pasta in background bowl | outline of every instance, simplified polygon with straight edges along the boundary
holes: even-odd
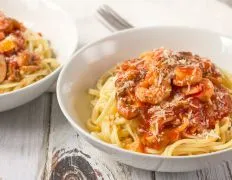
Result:
[[[54,71],[59,65],[48,40],[44,39],[41,33],[37,33],[30,30],[26,27],[20,22],[15,19],[8,17],[0,12],[0,52],[1,56],[0,79],[0,94],[16,90],[27,86],[45,77]]]
[[[114,116],[111,112],[119,112],[119,108],[113,103],[117,103],[120,98],[114,96],[119,92],[114,92],[116,86],[114,72],[106,82],[107,77],[100,78],[103,74],[119,64],[127,61],[126,60],[135,58],[135,64],[140,64],[139,58],[143,59],[147,54],[151,54],[155,52],[149,52],[139,57],[142,52],[163,47],[171,49],[175,52],[182,51],[189,51],[202,57],[206,57],[211,60],[216,66],[226,70],[228,72],[232,72],[231,66],[232,48],[232,39],[223,35],[211,31],[185,27],[147,27],[145,28],[138,28],[122,31],[92,43],[84,47],[75,54],[72,59],[62,70],[58,80],[57,94],[60,107],[69,122],[78,132],[81,136],[98,149],[107,153],[116,160],[135,167],[150,170],[166,172],[171,172],[192,171],[198,169],[215,165],[225,160],[229,160],[232,154],[231,147],[231,136],[222,134],[227,131],[230,132],[230,121],[227,120],[231,110],[229,104],[228,109],[228,114],[221,118],[220,131],[218,131],[218,126],[216,121],[206,134],[208,134],[209,139],[202,137],[208,142],[200,142],[190,138],[190,135],[197,136],[202,133],[192,129],[193,134],[189,133],[184,135],[192,142],[183,142],[176,133],[169,136],[174,142],[164,143],[172,148],[167,150],[154,146],[151,148],[140,148],[136,143],[138,133],[133,133],[137,130],[132,128],[137,126],[134,120],[136,113],[128,114],[122,111]],[[194,83],[190,85],[184,83],[183,92],[188,93],[192,92],[191,96],[197,96],[198,100],[208,102],[208,97],[213,96],[210,92],[201,94],[195,91],[187,91],[192,89],[192,85],[196,86],[202,83],[202,87],[207,78],[205,72],[198,69],[191,71],[197,73],[199,78],[193,79]],[[157,94],[157,98],[147,98],[139,95],[139,91],[136,95],[140,102],[145,102],[145,104],[157,104],[156,100],[161,98],[170,98],[175,89],[178,91],[182,88],[177,80],[176,85],[181,87],[177,89],[172,85],[172,90],[168,91],[166,95]],[[179,123],[182,121],[176,121],[175,124],[167,124],[164,129],[169,128],[179,128],[178,133],[185,129],[189,132],[191,130],[179,125],[188,123]],[[155,122],[154,126],[150,126],[148,133],[148,139],[154,140],[153,133],[158,133]],[[92,99],[88,93],[88,89],[94,89],[97,87],[101,91],[90,90],[90,93],[98,98]],[[209,148],[218,148],[218,152],[209,151],[208,146],[212,139],[214,141]],[[173,150],[172,144],[179,141],[182,146]],[[96,106],[99,96],[104,103],[99,106]],[[94,114],[90,101],[93,100],[92,104],[98,109]],[[123,87],[120,92],[130,88],[130,82],[127,87]],[[147,147],[157,144],[151,141]],[[219,148],[220,143],[227,146],[224,148]],[[146,83],[142,83],[140,87],[147,87]],[[190,151],[188,148],[188,143],[192,144]],[[132,96],[126,93],[126,97],[133,97],[133,91]],[[160,80],[156,80],[158,84],[164,82]],[[171,87],[166,85],[164,89],[168,89]],[[146,75],[146,71],[140,75],[143,80],[142,74]],[[140,131],[147,131],[143,127]],[[207,85],[211,86],[211,80]],[[90,118],[93,112],[92,121]],[[189,111],[188,116],[192,115]],[[145,57],[149,60],[149,56]],[[184,116],[188,114],[183,113]],[[96,82],[100,79],[99,83]],[[227,93],[229,95],[229,89]]]
[[[6,70],[6,74],[1,74],[0,81],[0,112],[11,109],[30,101],[40,95],[50,87],[55,81],[63,64],[67,62],[75,50],[78,41],[77,30],[73,19],[64,11],[58,6],[52,3],[41,0],[35,2],[25,1],[18,1],[10,0],[6,3],[3,1],[0,2],[2,12],[9,17],[8,20],[12,21],[18,25],[10,25],[9,31],[4,32],[4,27],[1,31],[1,36],[3,33],[3,40],[1,37],[1,44],[3,59],[0,61],[5,62]],[[3,20],[2,27],[8,22]],[[22,27],[16,27],[20,25]],[[23,43],[19,41],[25,41]]]

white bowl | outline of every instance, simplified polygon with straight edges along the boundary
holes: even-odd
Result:
[[[89,98],[87,94],[87,89],[95,86],[97,80],[102,74],[121,61],[133,57],[137,57],[141,52],[158,48],[162,46],[176,50],[182,50],[191,51],[200,55],[211,58],[217,65],[232,72],[232,40],[228,37],[209,31],[184,27],[151,27],[147,28],[133,29],[120,32],[99,40],[84,47],[75,54],[71,60],[66,64],[61,73],[58,80],[57,93],[60,106],[64,114],[72,126],[77,130],[79,134],[95,147],[111,155],[112,158],[126,164],[139,168],[150,170],[169,172],[191,171],[205,167],[214,166],[222,161],[232,159],[232,150],[226,150],[209,154],[192,156],[172,157],[165,157],[157,155],[152,155],[133,152],[128,151],[102,141],[92,136],[88,131],[85,124],[90,115],[91,111],[89,103]]]
[[[55,4],[41,0],[32,1],[20,0],[14,1],[16,0],[0,0],[0,10],[8,16],[14,17],[16,19],[22,22],[29,28],[36,32],[40,32],[43,34],[44,38],[49,40],[55,52],[57,59],[61,66],[52,73],[46,77],[39,81],[19,90],[13,91],[8,93],[0,94],[0,112],[3,111],[8,110],[28,102],[42,94],[45,91],[53,84],[56,79],[63,64],[64,64],[68,61],[75,50],[78,40],[78,36],[75,22],[73,20],[68,14]]]

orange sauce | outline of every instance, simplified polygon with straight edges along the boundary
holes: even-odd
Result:
[[[139,127],[137,131],[140,138],[140,144],[137,151],[144,152],[145,146],[159,150],[176,141],[183,138],[187,135],[196,135],[202,133],[203,131],[215,128],[216,122],[231,114],[232,104],[232,100],[228,90],[221,85],[221,74],[210,60],[188,52],[174,52],[170,50],[163,49],[153,50],[153,54],[150,58],[142,59],[145,57],[125,61],[117,67],[116,73],[117,79],[115,84],[117,92],[116,97],[118,106],[117,107],[119,114],[129,120],[139,119],[140,123]],[[175,74],[175,70],[178,66],[185,70],[181,74],[180,80],[176,85],[174,80],[180,74]],[[195,67],[199,73],[196,78]],[[189,68],[192,72],[186,72]],[[156,98],[155,101],[151,98]],[[208,84],[202,82],[209,82]]]

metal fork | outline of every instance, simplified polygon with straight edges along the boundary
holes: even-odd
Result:
[[[99,21],[106,27],[111,31],[113,32],[122,30],[127,29],[135,27],[132,25],[123,18],[111,8],[107,5],[103,4],[97,10],[96,16]]]

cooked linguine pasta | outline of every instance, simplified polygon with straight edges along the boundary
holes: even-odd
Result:
[[[0,13],[0,93],[4,93],[16,90],[22,88],[31,84],[39,80],[48,75],[56,69],[59,65],[56,60],[53,53],[52,49],[50,46],[49,42],[42,37],[41,33],[36,33],[30,30],[25,27],[21,23],[14,19],[5,16],[4,14]]]
[[[229,74],[217,68],[209,59],[200,57],[189,52],[174,52],[171,50],[161,48],[153,51],[144,53],[138,58],[126,61],[118,65],[117,67],[103,75],[99,80],[95,89],[89,89],[89,94],[94,98],[91,102],[93,108],[91,118],[87,121],[87,126],[91,134],[104,141],[132,151],[169,156],[173,156],[194,155],[218,151],[232,147],[232,138],[231,121],[232,103],[231,94],[232,82]]]

